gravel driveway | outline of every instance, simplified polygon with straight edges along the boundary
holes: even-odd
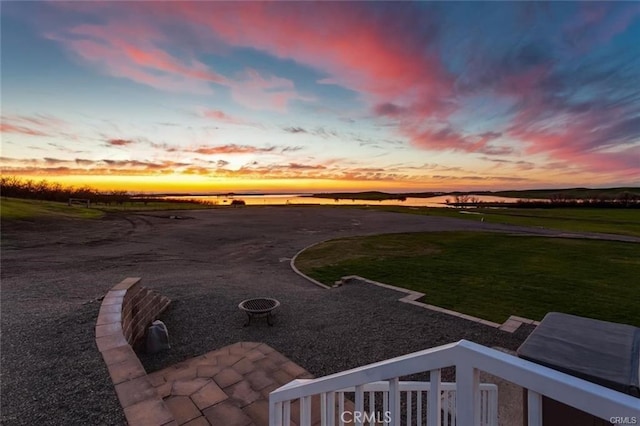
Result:
[[[166,353],[142,359],[148,372],[241,340],[265,342],[317,376],[462,339],[515,350],[531,330],[521,329],[514,335],[396,301],[401,295],[386,289],[356,284],[330,290],[320,289],[292,272],[288,260],[308,244],[336,237],[391,232],[459,230],[493,230],[558,235],[550,230],[499,225],[463,220],[352,209],[283,206],[117,215],[94,221],[59,220],[51,223],[6,222],[2,226],[1,371],[1,424],[30,425],[121,424],[125,421],[107,372],[94,343],[94,327],[102,295],[125,277],[140,276],[145,284],[174,300],[162,318],[169,328],[172,349]],[[262,295],[278,298],[282,304],[271,328],[259,323],[243,329],[244,316],[236,306],[241,300]],[[183,219],[171,219],[171,215],[181,215]]]

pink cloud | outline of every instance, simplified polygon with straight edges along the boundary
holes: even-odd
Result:
[[[126,146],[135,143],[133,140],[119,139],[110,139],[106,141],[109,146]]]
[[[610,172],[620,176],[640,176],[640,147],[634,144],[611,151],[611,146],[603,145],[600,139],[607,138],[607,129],[598,129],[596,125],[602,121],[592,115],[586,115],[582,117],[573,117],[561,126],[547,127],[536,125],[532,125],[529,119],[535,116],[535,112],[525,111],[516,118],[515,123],[508,132],[510,137],[523,141],[527,146],[525,153],[532,155],[545,154],[551,158],[561,161],[568,167],[577,167],[584,171],[603,173]]]
[[[410,125],[403,128],[403,132],[412,142],[416,146],[420,148],[439,150],[445,151],[446,150],[473,153],[482,153],[488,155],[503,155],[513,153],[513,148],[505,146],[499,146],[490,143],[502,136],[500,133],[491,132],[475,135],[464,135],[450,127],[445,127],[440,129],[422,128],[419,126]]]
[[[212,93],[209,83],[225,84],[226,78],[212,71],[204,64],[198,61],[192,56],[187,60],[181,60],[154,45],[165,40],[159,29],[142,22],[114,20],[105,25],[78,25],[65,32],[48,32],[47,37],[61,43],[83,60],[94,65],[101,67],[102,72],[117,77],[126,78],[161,90],[202,94]]]
[[[329,73],[330,81],[385,99],[391,98],[412,102],[427,95],[435,96],[449,93],[453,82],[435,54],[427,53],[425,49],[425,38],[420,39],[409,29],[425,23],[406,9],[389,9],[389,14],[401,19],[391,19],[358,4],[350,3],[315,3],[312,9],[306,3],[216,3],[215,7],[203,8],[199,3],[164,3],[157,6],[165,12],[180,16],[192,24],[206,26],[230,45],[249,47],[269,52],[279,57],[292,59]]]
[[[426,31],[420,34],[415,30],[432,27],[429,17],[414,11],[412,6],[380,10],[355,2],[294,3],[264,2],[152,2],[116,4],[112,8],[128,12],[128,18],[115,18],[101,8],[109,24],[76,27],[67,34],[54,36],[84,60],[103,67],[108,74],[126,78],[164,90],[211,93],[211,83],[228,87],[234,101],[248,108],[286,111],[293,100],[304,100],[291,80],[250,69],[232,77],[225,77],[196,59],[188,45],[167,39],[161,28],[163,24],[181,28],[195,38],[215,40],[220,45],[250,48],[311,67],[325,75],[317,82],[344,86],[359,93],[377,117],[393,120],[398,132],[418,148],[495,155],[512,153],[513,147],[499,145],[490,134],[468,135],[450,125],[450,116],[459,109],[456,99],[455,78],[442,63],[432,35]],[[602,170],[610,166],[629,171],[629,156],[636,153],[635,147],[613,153],[598,150],[592,136],[593,125],[577,120],[551,131],[544,115],[549,106],[541,98],[541,84],[551,71],[543,58],[542,63],[522,68],[500,69],[504,73],[490,94],[515,98],[524,102],[504,136],[523,143],[528,154],[545,154],[556,159]],[[625,15],[609,17],[607,7],[596,5],[579,17],[566,31],[581,37],[586,25],[608,19],[610,31],[597,35],[609,38],[627,28],[632,20]],[[234,118],[214,109],[208,117],[232,123]],[[200,147],[204,153],[217,153],[218,147]],[[179,58],[167,46],[177,47],[182,54]],[[150,13],[155,19],[145,19]],[[82,6],[85,12],[92,7]]]
[[[251,109],[256,109],[273,110],[282,112],[286,111],[287,106],[290,101],[297,99],[305,100],[305,98],[297,94],[293,82],[290,80],[270,75],[260,74],[257,70],[249,68],[239,75],[234,82],[230,83],[232,98],[239,104]]]
[[[10,116],[2,116],[0,126],[0,133],[9,133],[22,134],[32,136],[50,136],[60,132],[62,127],[66,126],[67,123],[59,118],[47,115],[34,115],[30,116],[18,115],[12,115]]]
[[[184,151],[207,155],[220,154],[242,154],[263,153],[275,151],[275,147],[261,148],[249,145],[245,145],[227,144],[228,145],[208,146],[203,146],[191,149]]]
[[[24,126],[18,126],[7,123],[0,123],[0,133],[15,133],[28,135],[33,136],[49,136],[48,134],[38,130]]]
[[[213,119],[217,121],[224,122],[232,124],[241,124],[245,122],[238,118],[232,116],[220,110],[206,110],[202,113],[204,117]]]

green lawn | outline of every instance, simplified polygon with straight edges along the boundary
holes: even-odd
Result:
[[[442,232],[430,233],[393,234],[332,240],[306,250],[296,259],[296,266],[304,273],[328,285],[346,275],[356,275],[425,293],[425,302],[500,323],[512,315],[516,315],[539,320],[548,312],[555,311],[640,326],[640,314],[638,310],[640,295],[640,244],[594,240],[512,236],[502,234],[473,232]]]
[[[498,223],[549,228],[574,232],[591,232],[620,234],[640,237],[640,209],[615,209],[581,208],[535,209],[518,208],[482,209],[426,208],[414,208],[398,206],[377,206],[368,208],[402,213],[454,217],[462,219],[479,221],[483,218],[486,223]],[[460,211],[465,211],[480,214],[464,214]]]
[[[120,205],[116,204],[106,205],[94,205],[90,208],[80,205],[69,206],[65,203],[37,200],[30,200],[2,197],[0,201],[0,216],[3,220],[8,219],[30,219],[38,217],[51,217],[56,216],[74,218],[99,218],[103,216],[105,212],[131,212],[144,211],[200,209],[213,207],[205,204],[178,202],[162,202],[156,201],[148,202],[146,205],[142,202],[127,202]]]
[[[9,219],[30,219],[38,217],[52,217],[56,216],[60,217],[77,218],[98,218],[103,216],[104,214],[101,210],[91,209],[77,205],[71,207],[64,203],[36,200],[30,200],[2,197],[0,200],[0,216],[2,220]]]
[[[95,206],[95,208],[105,211],[123,211],[127,212],[148,211],[177,210],[192,210],[218,208],[216,206],[200,203],[161,201],[151,201],[146,204],[143,202],[135,201],[133,202],[126,202],[120,205],[116,204],[106,205],[100,204]]]

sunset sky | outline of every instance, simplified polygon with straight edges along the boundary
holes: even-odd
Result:
[[[339,2],[321,3],[299,2],[7,2],[1,2],[2,175],[113,189],[153,191],[292,191],[361,190],[410,191],[630,186],[640,186],[640,2],[501,2],[479,3],[449,2]]]

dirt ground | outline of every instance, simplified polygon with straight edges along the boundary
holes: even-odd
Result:
[[[445,218],[339,208],[278,206],[135,214],[112,214],[100,220],[67,220],[2,223],[1,320],[1,424],[123,424],[124,419],[108,374],[94,343],[94,327],[100,304],[99,298],[125,277],[142,277],[144,285],[152,287],[174,301],[163,317],[169,329],[173,349],[156,357],[142,357],[148,372],[240,340],[264,341],[317,376],[465,338],[480,343],[515,350],[531,330],[523,330],[513,335],[460,319],[395,302],[399,295],[387,289],[354,286],[330,290],[320,289],[292,272],[288,260],[307,245],[335,237],[393,232],[459,230],[486,230],[557,235],[561,232]],[[262,295],[276,297],[282,302],[275,327],[242,327],[244,318],[236,306],[241,300]]]

